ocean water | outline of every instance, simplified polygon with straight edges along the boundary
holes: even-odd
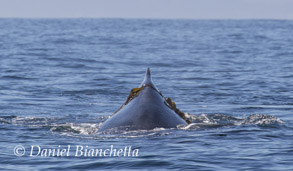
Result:
[[[292,32],[293,21],[287,20],[151,20],[101,19],[0,19],[0,170],[95,170],[99,169],[146,170],[171,170],[293,170],[293,36]],[[193,123],[187,126],[179,125],[177,129],[166,129],[158,128],[153,130],[111,133],[99,133],[98,129],[101,123],[111,116],[125,101],[131,89],[140,85],[147,67],[151,68],[154,83],[164,96],[172,98],[180,110],[185,112]],[[94,156],[84,150],[107,149],[121,149],[125,151],[125,147],[132,150],[129,155],[113,156],[108,155]]]

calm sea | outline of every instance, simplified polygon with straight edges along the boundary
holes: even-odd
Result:
[[[99,169],[148,170],[189,170],[293,170],[293,21],[287,20],[146,20],[102,19],[0,19],[0,170],[95,170]],[[180,126],[176,129],[157,129],[149,131],[122,132],[111,134],[97,132],[99,125],[124,103],[131,89],[140,85],[147,67],[151,68],[154,83],[164,96],[171,97],[181,111],[186,112],[193,123],[188,126]],[[97,149],[108,150],[113,147],[118,150],[130,147],[139,151],[138,155],[114,156],[93,156],[85,152]]]

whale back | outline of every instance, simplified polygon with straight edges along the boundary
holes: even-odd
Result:
[[[187,124],[187,123],[184,117],[180,116],[179,111],[176,107],[174,108],[175,103],[171,101],[166,99],[157,89],[152,82],[149,69],[147,69],[144,81],[142,83],[139,88],[135,88],[131,90],[130,94],[125,103],[114,113],[112,117],[105,121],[100,127],[99,131],[103,131],[114,128],[126,130],[148,130],[156,128],[176,128],[177,125],[182,124]],[[176,109],[178,110],[176,113]]]

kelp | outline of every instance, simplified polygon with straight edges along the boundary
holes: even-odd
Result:
[[[127,99],[123,105],[115,112],[112,114],[114,115],[118,112],[126,105],[132,100],[139,95],[139,93],[147,86],[143,86],[139,88],[135,88],[131,89],[130,93]]]
[[[178,115],[179,116],[189,124],[192,122],[188,119],[186,117],[185,113],[181,111],[176,107],[176,103],[172,101],[172,99],[168,97],[166,98],[165,99],[165,104],[174,111],[175,111],[176,115],[177,113]]]
[[[192,122],[188,119],[186,117],[185,113],[179,110],[176,106],[175,102],[173,102],[171,98],[167,97],[167,98],[164,97],[161,92],[160,92],[156,89],[151,86],[150,87],[152,88],[160,94],[164,99],[164,103],[180,117],[184,120],[189,124]],[[138,88],[135,88],[131,89],[130,93],[127,99],[123,105],[115,112],[114,111],[113,115],[120,111],[120,110],[132,100],[139,95],[142,90],[149,85],[145,85]]]

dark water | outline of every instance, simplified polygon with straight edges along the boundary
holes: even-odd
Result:
[[[293,170],[293,46],[293,21],[269,20],[218,21],[166,20],[134,20],[102,19],[42,20],[0,19],[0,166],[1,170],[65,170],[128,169],[227,170]],[[149,131],[124,132],[113,134],[97,133],[99,125],[123,104],[132,88],[138,87],[142,80],[147,67],[151,68],[154,83],[164,95],[173,99],[179,109],[187,113],[193,124],[186,126],[178,126],[178,129],[157,129]],[[69,157],[43,156],[30,156],[31,145],[37,145],[41,148],[67,148],[69,144],[73,150],[77,146],[106,149],[112,145],[118,149],[130,146],[139,150],[139,156],[117,157],[77,157],[70,153]],[[23,157],[14,156],[14,148],[21,144],[26,150]],[[20,148],[19,155],[23,152]],[[33,152],[37,153],[36,147]]]

